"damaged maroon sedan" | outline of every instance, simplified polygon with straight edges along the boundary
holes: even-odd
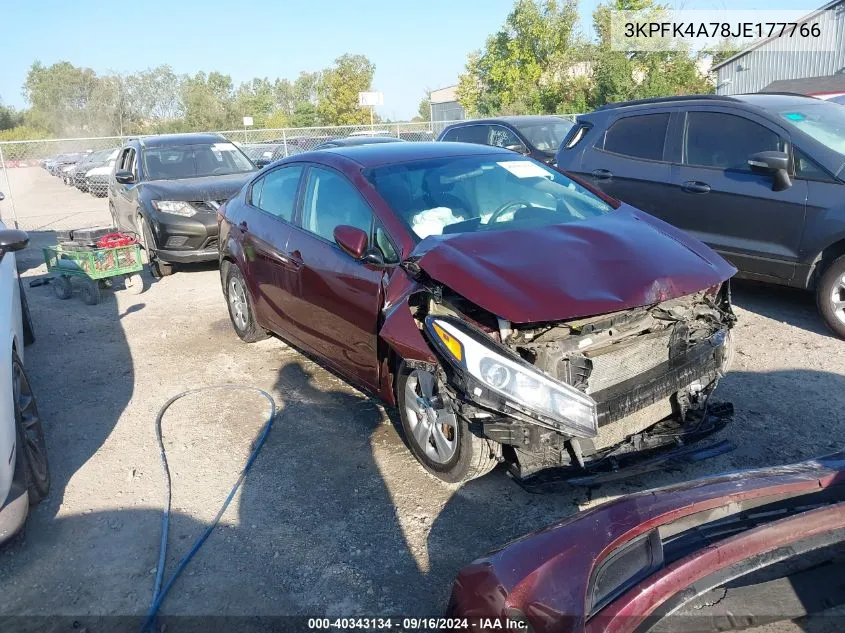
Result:
[[[599,194],[553,169],[505,150],[468,144],[396,143],[331,149],[296,155],[265,168],[219,211],[222,284],[234,329],[248,343],[274,332],[331,367],[351,382],[397,406],[409,447],[426,469],[446,481],[457,482],[480,476],[504,461],[519,479],[562,468],[581,475],[612,471],[667,447],[681,447],[722,427],[727,418],[707,402],[728,362],[732,315],[727,281],[736,271],[706,246],[653,217]]]
[[[461,569],[453,587],[447,614],[460,628],[478,633],[496,630],[519,630],[531,633],[686,633],[734,630],[817,614],[845,603],[845,451],[793,465],[732,473],[625,496],[583,512],[501,548]],[[842,630],[840,625],[826,630]]]

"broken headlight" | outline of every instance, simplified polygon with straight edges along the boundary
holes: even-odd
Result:
[[[512,408],[527,410],[551,421],[561,432],[580,437],[594,437],[597,433],[597,414],[595,400],[571,386],[558,382],[516,356],[495,349],[495,344],[480,332],[476,332],[458,319],[428,316],[425,321],[427,332],[440,354],[453,365],[470,375],[484,386],[505,399]]]

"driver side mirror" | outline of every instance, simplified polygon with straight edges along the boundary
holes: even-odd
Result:
[[[526,155],[530,154],[530,152],[526,146],[521,143],[517,143],[519,144],[508,145],[504,148],[519,154]]]
[[[778,151],[765,151],[756,153],[750,156],[747,162],[752,171],[756,173],[768,174],[773,177],[773,191],[781,191],[790,188],[792,183],[789,173],[789,157],[787,153]]]
[[[346,225],[338,225],[333,232],[336,243],[347,253],[355,259],[360,260],[367,251],[368,239],[367,233],[358,228]]]
[[[0,256],[7,252],[19,251],[26,247],[29,241],[28,233],[15,229],[7,229],[5,230],[0,230]]]
[[[259,158],[253,161],[256,167],[260,169],[268,165],[273,161],[269,159],[265,158]]]
[[[120,170],[114,173],[115,180],[119,183],[124,184],[132,184],[134,181],[134,177],[131,171],[125,170]]]

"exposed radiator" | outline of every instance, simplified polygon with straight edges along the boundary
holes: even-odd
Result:
[[[669,359],[669,345],[671,330],[667,330],[650,335],[642,336],[592,352],[588,351],[583,354],[592,361],[592,370],[589,377],[586,391],[588,394],[597,392],[644,373]]]

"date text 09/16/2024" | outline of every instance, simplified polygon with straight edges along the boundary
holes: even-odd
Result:
[[[309,618],[307,625],[310,630],[394,630],[398,632],[428,630],[458,631],[463,630],[485,630],[520,631],[527,629],[527,624],[519,620],[495,618],[482,618],[477,621],[471,621],[467,618],[413,617],[392,618],[388,617],[352,617],[348,618]]]

